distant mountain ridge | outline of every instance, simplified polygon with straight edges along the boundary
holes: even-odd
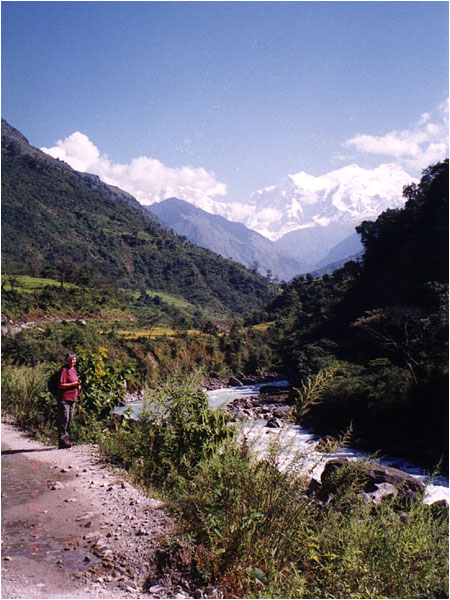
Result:
[[[316,266],[322,263],[328,253],[343,240],[355,232],[355,227],[365,220],[374,220],[387,208],[400,208],[404,207],[403,187],[417,181],[401,168],[393,164],[384,164],[372,170],[364,169],[354,164],[318,177],[302,172],[287,176],[278,184],[252,193],[247,204],[211,200],[199,202],[195,205],[210,213],[220,215],[231,221],[240,222],[275,242],[283,250],[288,250],[290,255],[308,264]]]
[[[158,203],[152,204],[150,208],[153,213],[180,235],[184,236],[192,243],[211,250],[226,258],[230,258],[251,268],[255,268],[262,274],[269,273],[272,277],[276,277],[280,280],[287,280],[309,270],[311,266],[305,262],[294,258],[259,233],[248,228],[241,223],[232,222],[218,215],[213,215],[183,200],[171,198]]]

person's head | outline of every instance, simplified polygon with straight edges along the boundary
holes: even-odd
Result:
[[[66,356],[66,363],[71,367],[73,367],[76,363],[77,359],[77,355],[75,353],[71,352]]]

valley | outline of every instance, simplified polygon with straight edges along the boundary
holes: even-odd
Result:
[[[174,199],[165,203],[184,228],[191,218],[191,233],[222,243],[226,236],[256,240],[262,254],[247,254],[248,267],[216,251],[198,246],[163,223],[163,213],[153,215],[128,195],[31,147],[21,133],[3,122],[2,150],[3,154],[2,397],[4,416],[45,448],[55,460],[56,424],[56,402],[47,388],[48,377],[70,350],[78,354],[77,370],[83,387],[71,433],[74,456],[93,444],[104,462],[123,470],[130,482],[151,498],[161,498],[182,526],[170,541],[170,559],[185,565],[200,597],[363,597],[369,588],[373,597],[442,597],[447,593],[445,540],[448,532],[448,501],[424,503],[422,486],[410,496],[394,493],[372,505],[365,496],[370,470],[365,458],[329,468],[320,488],[296,467],[297,455],[286,470],[281,447],[259,457],[234,424],[250,406],[234,405],[236,416],[210,406],[204,391],[207,382],[255,382],[280,375],[291,383],[286,400],[293,426],[323,439],[321,452],[330,463],[336,449],[354,447],[383,456],[400,447],[404,457],[417,460],[431,477],[448,477],[448,160],[426,168],[419,183],[409,182],[396,206],[384,206],[380,200],[392,201],[384,188],[371,196],[380,214],[365,213],[360,223],[334,223],[336,232],[348,234],[356,228],[359,246],[335,240],[354,256],[331,270],[295,272],[309,261],[305,253],[294,262],[277,249],[277,264],[294,269],[277,278],[274,263],[263,262],[268,243],[236,223],[225,222]],[[340,191],[340,204],[325,202],[336,182],[310,181],[298,175],[283,183],[282,190],[289,192],[292,226],[279,223],[279,240],[305,232],[304,243],[322,245],[322,256],[337,257],[313,227],[297,228],[302,211],[311,221],[360,212],[361,198]],[[143,395],[152,401],[140,420],[117,418],[115,411],[128,398]],[[307,189],[315,187],[325,195],[311,213],[301,208]],[[254,205],[275,205],[274,190],[267,190],[254,197]],[[138,597],[151,588],[141,581],[130,584],[127,597]],[[285,409],[270,400],[273,424]],[[185,591],[164,587],[173,598]],[[362,174],[351,168],[352,178]]]

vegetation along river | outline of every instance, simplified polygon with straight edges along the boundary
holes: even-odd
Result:
[[[326,462],[332,458],[343,457],[353,460],[367,456],[364,452],[347,447],[341,447],[329,454],[318,452],[315,448],[321,438],[310,430],[297,425],[288,424],[280,429],[266,427],[266,421],[262,419],[244,421],[239,424],[248,443],[256,454],[262,456],[275,446],[279,449],[282,457],[280,464],[281,468],[295,468],[305,470],[315,479],[319,480]],[[382,465],[399,469],[415,477],[425,484],[426,491],[424,500],[428,505],[443,499],[449,504],[449,481],[447,477],[441,475],[437,475],[430,478],[430,474],[411,462],[403,458],[395,456],[384,456],[377,461]],[[211,408],[219,410],[225,408],[227,404],[238,398],[252,397],[258,394],[259,390],[265,383],[224,388],[206,391]],[[129,403],[116,409],[115,414],[122,414],[126,411],[131,417],[138,418],[143,409],[143,401]],[[289,382],[282,380],[270,382],[275,386],[287,386]]]

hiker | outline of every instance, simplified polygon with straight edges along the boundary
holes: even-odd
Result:
[[[60,374],[57,398],[58,404],[58,429],[59,449],[70,448],[72,444],[69,438],[69,431],[73,416],[75,404],[79,393],[81,389],[81,383],[78,378],[77,372],[75,368],[77,357],[75,353],[71,352],[66,356],[66,364],[61,370]]]

